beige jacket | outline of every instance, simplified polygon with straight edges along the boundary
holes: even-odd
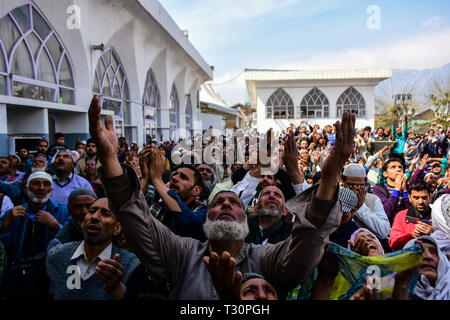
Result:
[[[170,298],[180,300],[208,300],[219,299],[202,258],[210,252],[208,242],[203,242],[190,238],[183,238],[176,235],[165,226],[153,217],[142,194],[138,177],[130,166],[123,165],[125,173],[121,176],[102,180],[105,184],[111,207],[117,216],[123,228],[129,246],[145,266],[152,276],[168,281],[173,288]],[[313,197],[318,187],[313,187],[291,199],[286,205],[296,215],[292,235],[286,240],[274,245],[270,244],[264,245],[244,244],[236,257],[237,271],[261,273],[277,290],[280,298],[285,296],[313,271],[323,255],[323,246],[329,235],[337,229],[342,215],[340,204],[336,201],[322,201]],[[314,222],[318,227],[309,221]]]

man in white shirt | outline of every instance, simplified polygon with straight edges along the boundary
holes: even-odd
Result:
[[[341,180],[343,187],[348,188],[355,192],[358,197],[358,201],[357,210],[353,218],[356,224],[366,228],[373,232],[380,240],[384,240],[389,236],[390,230],[390,224],[380,199],[375,195],[366,192],[365,186],[367,179],[366,172],[364,168],[361,164],[351,163],[344,169]]]

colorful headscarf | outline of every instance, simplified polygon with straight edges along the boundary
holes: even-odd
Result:
[[[332,253],[337,260],[340,270],[335,280],[330,296],[330,300],[347,300],[361,288],[365,283],[366,277],[372,275],[369,271],[371,267],[377,266],[380,272],[378,276],[381,278],[381,288],[387,297],[392,294],[393,286],[393,273],[411,269],[420,264],[422,260],[421,254],[422,250],[420,245],[415,245],[408,248],[377,256],[362,256],[350,250],[331,242],[328,247],[327,251]],[[412,293],[418,277],[417,274],[411,278],[409,285],[409,292]]]

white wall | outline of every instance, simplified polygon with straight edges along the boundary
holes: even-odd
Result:
[[[137,126],[137,137],[130,137],[129,140],[137,141],[140,146],[144,141],[143,110],[142,104],[145,82],[148,70],[152,67],[160,92],[162,127],[168,126],[169,115],[167,111],[171,86],[176,81],[180,105],[180,127],[185,128],[185,115],[186,94],[191,94],[191,100],[193,107],[194,119],[198,119],[200,110],[196,108],[197,102],[197,91],[203,82],[210,79],[210,74],[206,73],[204,63],[199,60],[197,53],[194,59],[181,47],[179,42],[170,37],[165,29],[135,0],[119,1],[93,0],[35,0],[34,2],[57,33],[66,49],[69,53],[75,74],[76,100],[77,112],[81,106],[86,112],[92,98],[92,81],[101,52],[91,50],[91,46],[103,43],[106,49],[110,47],[114,48],[124,68],[128,80],[131,102],[132,124]],[[67,7],[73,4],[79,5],[81,12],[81,30],[71,30],[67,28],[66,22],[70,15],[66,13]],[[73,119],[78,131],[87,129],[85,119],[72,113],[68,113],[55,125],[65,129],[71,127],[68,123]],[[22,0],[9,0],[0,2],[0,16],[11,10],[29,2]],[[41,103],[31,101],[28,105],[43,108]],[[8,133],[13,134],[19,129],[13,128]],[[10,116],[8,110],[8,119],[14,119],[14,112]],[[26,126],[29,120],[23,120]],[[194,52],[190,47],[188,51]],[[53,109],[51,104],[48,108]]]
[[[366,113],[366,117],[358,117],[356,123],[357,128],[368,126],[374,127],[374,117],[375,103],[374,90],[375,84],[364,83],[364,81],[335,80],[331,81],[324,80],[320,81],[315,80],[308,83],[300,81],[293,84],[280,81],[261,84],[256,84],[257,96],[257,128],[259,132],[264,132],[271,128],[277,131],[285,130],[292,123],[298,125],[301,120],[307,120],[313,124],[318,124],[322,127],[327,124],[332,124],[339,120],[336,116],[336,103],[339,97],[348,87],[353,86],[363,97],[365,101]],[[329,118],[324,118],[305,119],[300,117],[298,107],[305,96],[314,86],[322,91],[328,99],[329,105]],[[280,87],[290,95],[294,104],[295,119],[266,119],[266,103],[270,96]]]
[[[210,114],[201,114],[202,130],[208,130],[211,125],[212,125],[214,130],[215,129],[222,131],[220,132],[225,132],[225,121],[222,116]]]

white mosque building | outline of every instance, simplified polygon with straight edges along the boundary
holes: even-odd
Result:
[[[273,70],[245,69],[245,77],[251,108],[256,110],[256,115],[253,116],[253,125],[260,132],[264,132],[271,128],[275,131],[280,132],[288,127],[292,123],[299,125],[300,121],[305,120],[309,121],[312,125],[317,124],[322,128],[327,124],[333,124],[340,118],[344,110],[349,110],[357,114],[356,127],[361,128],[368,126],[374,127],[375,103],[375,87],[379,82],[392,77],[392,71],[387,69],[341,70]]]
[[[202,131],[200,118],[199,89],[202,83],[213,79],[213,71],[186,36],[157,0],[112,0],[108,1],[78,0],[9,0],[0,2],[0,154],[17,151],[19,146],[35,147],[33,140],[42,137],[49,139],[52,144],[54,132],[63,132],[66,136],[66,145],[71,147],[77,138],[87,139],[89,135],[87,110],[94,94],[100,94],[103,107],[102,115],[113,115],[115,122],[116,133],[127,138],[128,142],[135,141],[140,145],[152,138],[174,138],[191,136]]]

